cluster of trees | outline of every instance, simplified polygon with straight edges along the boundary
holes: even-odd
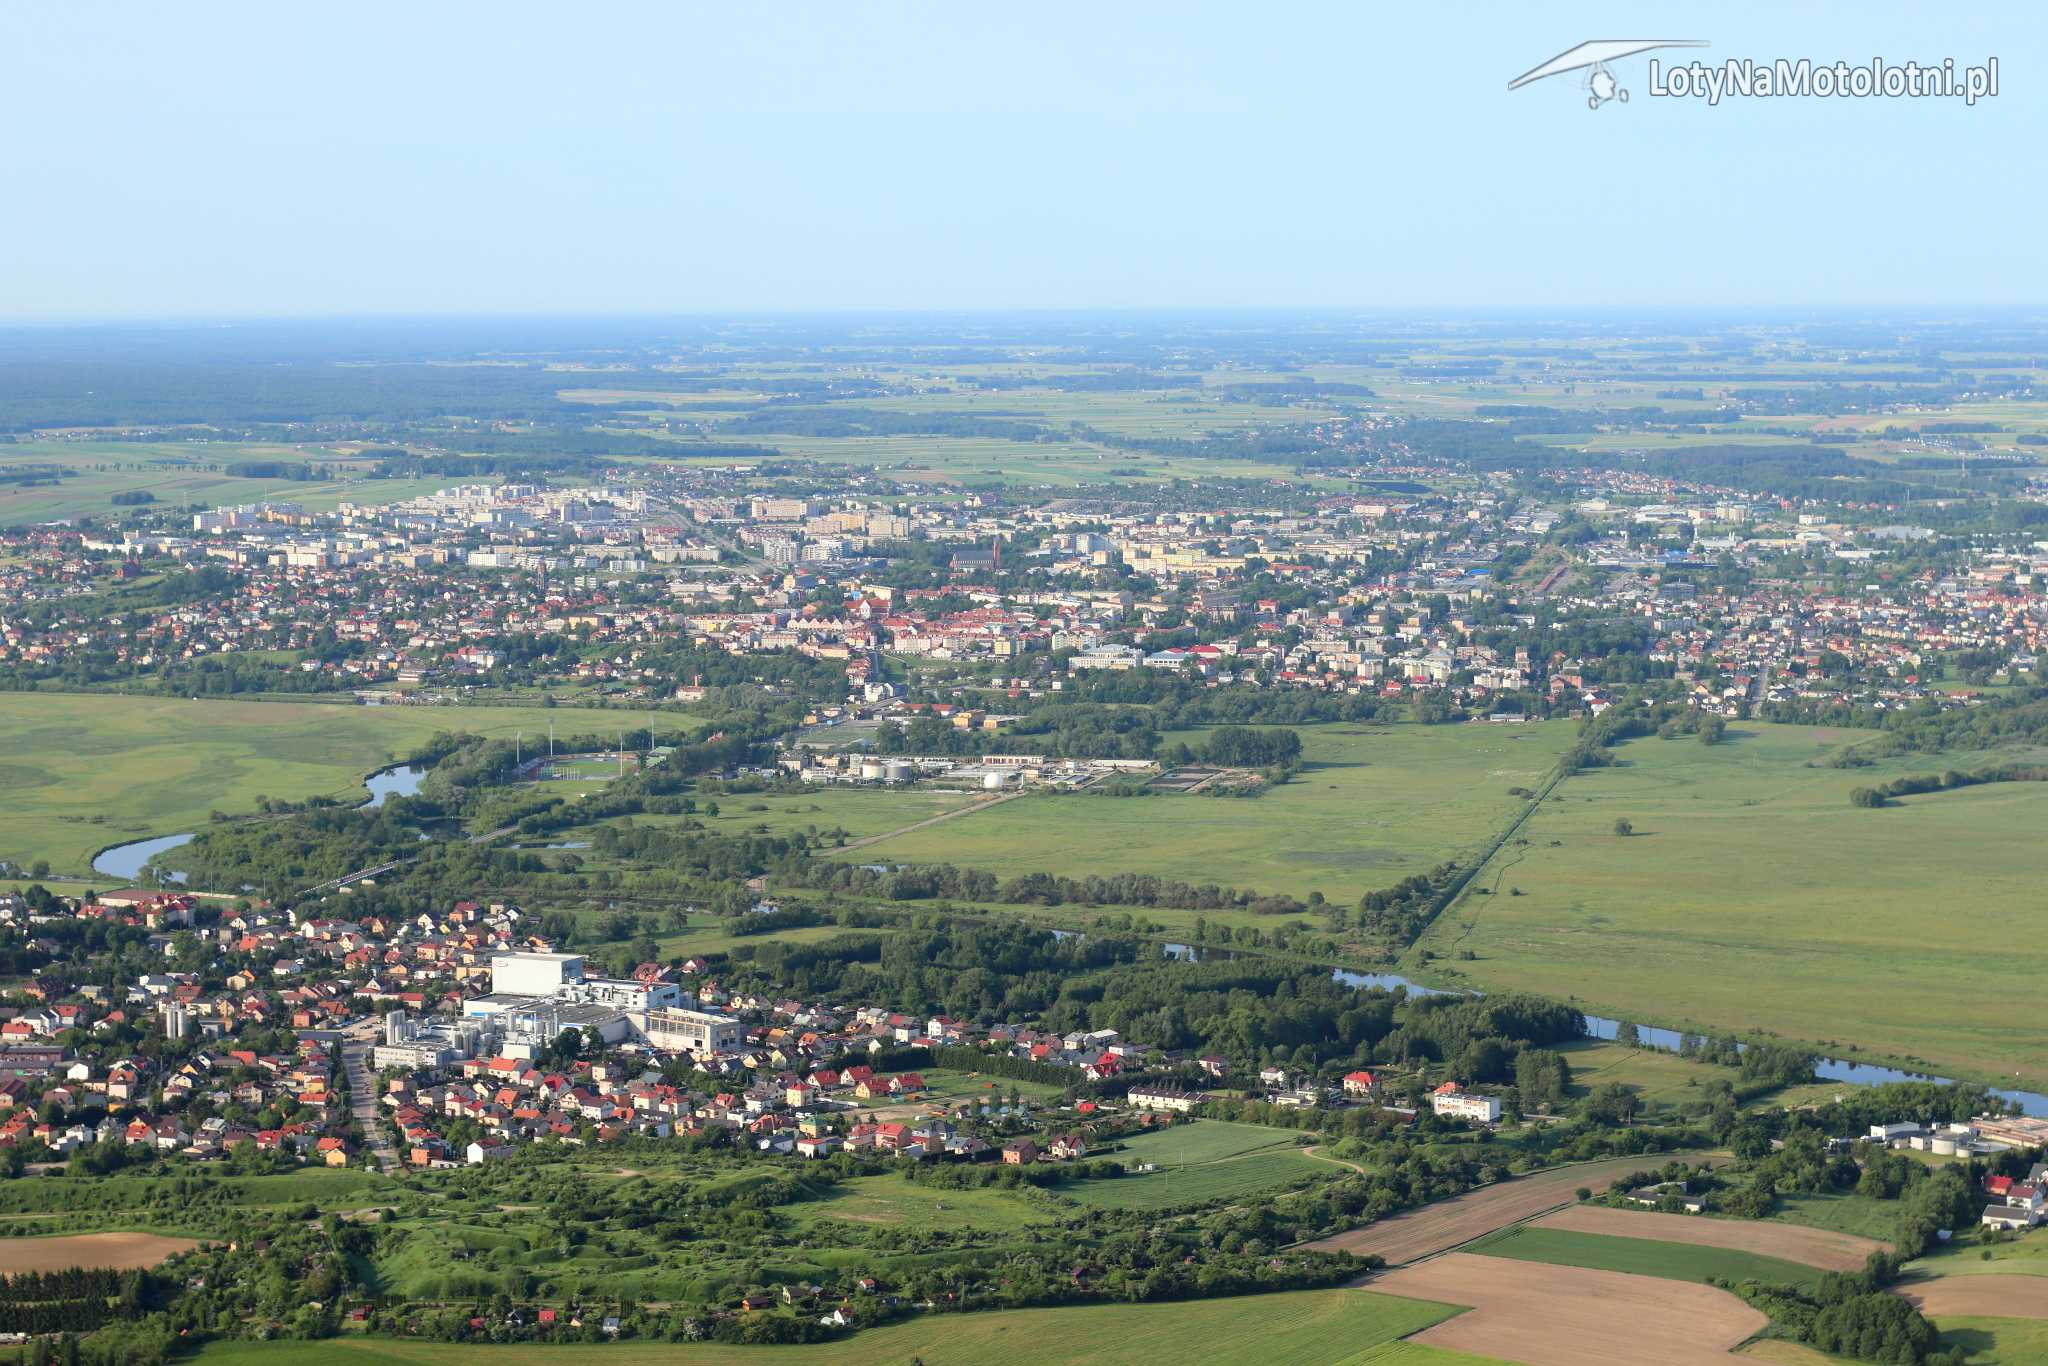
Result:
[[[1929,774],[1903,776],[1876,786],[1859,786],[1851,791],[1851,804],[1861,808],[1881,808],[1897,797],[1952,790],[1978,785],[2005,782],[2048,782],[2048,767],[2015,764],[1994,767],[1967,773],[1951,769],[1939,775]]]
[[[1885,1290],[1897,1277],[1899,1254],[1873,1253],[1864,1271],[1857,1273],[1828,1272],[1811,1289],[1751,1282],[1723,1285],[1769,1317],[1778,1334],[1835,1356],[1902,1366],[1960,1366],[1968,1354],[1938,1350],[1938,1331],[1911,1303]]]
[[[1150,758],[1159,740],[1150,715],[1143,711],[1082,704],[1042,707],[1028,713],[1001,732],[962,729],[939,717],[921,716],[904,725],[888,720],[876,731],[874,746],[876,753],[967,756],[995,753],[1038,753],[1067,758]]]
[[[1192,747],[1183,743],[1169,749],[1161,758],[1169,764],[1198,763],[1237,768],[1259,768],[1291,766],[1299,761],[1302,747],[1299,733],[1292,729],[1268,729],[1258,730],[1227,724],[1216,729],[1201,743]]]
[[[1358,905],[1358,927],[1398,947],[1406,947],[1416,940],[1440,911],[1444,900],[1458,883],[1459,865],[1448,861],[1423,874],[1412,875],[1387,888],[1365,893]]]
[[[1260,914],[1283,915],[1301,913],[1306,907],[1294,898],[1206,884],[1196,885],[1139,873],[1066,877],[1045,873],[1022,874],[1003,881],[987,870],[961,868],[947,864],[926,864],[883,870],[829,861],[815,861],[794,872],[791,885],[896,901],[926,901],[940,899],[1045,906],[1078,905],[1197,910],[1247,909]]]

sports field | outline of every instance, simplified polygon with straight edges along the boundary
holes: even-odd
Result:
[[[2048,1025],[2010,1004],[2030,995],[2048,964],[2048,948],[2037,933],[2041,897],[2039,831],[2048,814],[2048,784],[1997,784],[1913,797],[1876,811],[1851,807],[1849,791],[1899,775],[1971,768],[2031,754],[1909,756],[1849,770],[1808,765],[1862,733],[1743,722],[1720,745],[1645,737],[1619,747],[1616,766],[1569,777],[1474,883],[1494,894],[1471,891],[1441,918],[1423,944],[1445,958],[1469,948],[1478,960],[1458,966],[1474,984],[1576,998],[1598,1013],[1678,1027],[1774,1031],[1788,1038],[1924,1061],[1934,1069],[2018,1077],[2032,1089],[2048,1081]],[[1617,818],[1632,822],[1632,836],[1615,834]]]
[[[378,1366],[388,1362],[427,1366],[728,1366],[898,1366],[920,1359],[938,1366],[1106,1366],[1131,1361],[1137,1343],[1200,1344],[1202,1360],[1215,1366],[1326,1366],[1386,1360],[1405,1366],[1469,1366],[1456,1357],[1371,1357],[1365,1353],[1442,1321],[1457,1311],[1446,1305],[1338,1289],[1159,1304],[1122,1304],[982,1313],[925,1315],[822,1345],[767,1347],[625,1342],[601,1346],[550,1347],[437,1344],[388,1340],[211,1344],[193,1359],[205,1366]]]
[[[1258,798],[1033,796],[872,845],[847,856],[861,861],[942,862],[988,869],[1004,877],[1033,872],[1073,875],[1143,872],[1193,883],[1300,896],[1319,890],[1331,901],[1349,902],[1451,858],[1477,854],[1524,804],[1507,789],[1537,787],[1575,734],[1569,721],[1526,725],[1394,726],[1334,725],[1302,727],[1304,764],[1298,777]]]
[[[1145,1163],[1158,1167],[1156,1171],[1066,1186],[1060,1192],[1087,1205],[1118,1209],[1168,1209],[1283,1189],[1308,1178],[1344,1175],[1341,1168],[1302,1154],[1289,1132],[1222,1121],[1204,1120],[1134,1137],[1108,1156],[1129,1169]]]
[[[237,815],[253,810],[258,796],[296,800],[326,794],[345,801],[363,799],[362,779],[442,730],[500,736],[541,733],[551,720],[562,735],[615,729],[622,715],[639,720],[644,714],[562,708],[400,707],[192,700],[114,696],[0,693],[0,731],[8,740],[0,755],[0,857],[26,865],[45,858],[55,873],[88,876],[94,851],[131,840],[194,830],[215,810]]]

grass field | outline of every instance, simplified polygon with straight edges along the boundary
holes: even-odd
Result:
[[[1899,1212],[1896,1202],[1851,1194],[1837,1195],[1780,1196],[1779,1207],[1771,1218],[1776,1221],[1888,1241],[1897,1234]]]
[[[1882,811],[1852,808],[1850,789],[1902,774],[1981,766],[1989,756],[1952,754],[1888,759],[1858,770],[1808,766],[1861,733],[1744,722],[1719,746],[1646,737],[1619,747],[1617,766],[1570,777],[1475,882],[1495,894],[1471,892],[1442,916],[1423,944],[1445,958],[1469,948],[1478,960],[1459,967],[1476,985],[1577,998],[1600,1013],[1679,1027],[1759,1030],[1848,1050],[1924,1061],[1935,1068],[2048,1082],[2048,1026],[2009,1003],[2028,995],[2048,964],[2048,948],[2035,932],[2040,902],[2038,831],[2048,812],[2048,786],[1999,784],[1906,799]],[[1618,817],[1633,822],[1634,836],[1613,833]]]
[[[975,794],[923,789],[913,790],[822,788],[816,791],[788,795],[771,793],[713,796],[720,808],[717,817],[709,816],[701,809],[691,817],[723,836],[736,836],[758,830],[772,835],[843,830],[851,840],[887,833],[980,800]],[[634,824],[651,827],[679,823],[681,817],[637,816]],[[567,838],[587,837],[587,829]]]
[[[1211,1366],[1330,1366],[1383,1361],[1405,1366],[1470,1366],[1471,1359],[1449,1356],[1370,1356],[1370,1351],[1455,1315],[1451,1306],[1342,1289],[1163,1304],[1124,1304],[918,1317],[817,1346],[751,1348],[635,1342],[585,1347],[536,1347],[438,1344],[376,1340],[305,1343],[217,1343],[194,1358],[204,1366],[369,1366],[404,1363],[420,1366],[559,1366],[563,1363],[621,1366],[897,1366],[919,1358],[938,1366],[1105,1366],[1129,1361],[1138,1343],[1200,1344],[1202,1359]]]
[[[1703,1283],[1716,1279],[1806,1284],[1817,1281],[1822,1273],[1817,1268],[1779,1258],[1733,1249],[1539,1227],[1525,1227],[1504,1231],[1472,1245],[1466,1250],[1488,1256]]]
[[[1309,1178],[1343,1175],[1343,1169],[1304,1154],[1292,1143],[1292,1134],[1256,1126],[1205,1120],[1133,1138],[1109,1156],[1127,1166],[1154,1163],[1159,1171],[1062,1187],[1062,1193],[1090,1206],[1118,1209],[1161,1210],[1278,1190]]]
[[[299,502],[310,510],[330,510],[341,502],[388,503],[415,496],[453,482],[445,477],[408,480],[372,480],[360,477],[362,466],[341,465],[345,477],[329,480],[252,479],[205,467],[252,461],[331,464],[348,456],[330,448],[238,443],[148,443],[45,441],[0,447],[0,466],[54,465],[71,473],[52,485],[30,487],[0,483],[0,527],[86,516],[104,516],[138,511],[110,503],[115,493],[147,491],[156,501],[144,511],[230,505],[266,500]]]
[[[1908,1264],[1914,1274],[1936,1276],[1974,1275],[1978,1274],[2048,1276],[2048,1231],[2034,1230],[2006,1241],[1990,1242],[1983,1237],[1987,1231],[1980,1229],[1960,1233],[1951,1244],[1934,1246],[1926,1255]]]
[[[1935,1321],[1941,1333],[1940,1346],[1945,1350],[1963,1349],[1969,1353],[1970,1366],[2037,1366],[2048,1361],[2048,1321],[2035,1319],[1963,1316],[1945,1316]]]
[[[347,801],[364,797],[361,780],[441,730],[502,736],[543,731],[550,719],[564,735],[615,728],[622,713],[598,710],[446,707],[376,708],[342,705],[13,693],[0,695],[0,731],[8,740],[0,759],[0,856],[24,864],[47,858],[55,873],[88,876],[94,851],[109,845],[196,829],[216,810],[236,815],[253,810],[257,796],[299,800],[326,793]]]
[[[943,862],[989,869],[1004,877],[1033,872],[1073,875],[1144,871],[1179,880],[1301,896],[1319,890],[1332,901],[1347,902],[1453,857],[1477,853],[1523,804],[1506,789],[1538,786],[1574,733],[1567,722],[1520,726],[1375,727],[1340,725],[1301,728],[1305,763],[1298,778],[1258,798],[1033,796],[869,846],[847,857],[862,861]]]
[[[909,1229],[968,1227],[1003,1232],[1017,1231],[1051,1218],[1019,1193],[993,1189],[952,1189],[918,1186],[897,1175],[856,1178],[836,1186],[829,1198],[786,1207],[784,1212],[802,1225],[825,1220],[839,1220]]]
[[[1573,1098],[1581,1097],[1606,1084],[1624,1084],[1650,1109],[1668,1109],[1703,1100],[1709,1083],[1718,1080],[1736,1084],[1740,1079],[1740,1069],[1687,1060],[1655,1049],[1625,1047],[1611,1042],[1592,1041],[1560,1047],[1571,1071]]]

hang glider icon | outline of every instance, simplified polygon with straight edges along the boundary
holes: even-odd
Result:
[[[1706,40],[1610,40],[1584,42],[1535,67],[1509,83],[1510,91],[1551,76],[1584,70],[1582,85],[1588,93],[1588,107],[1595,109],[1610,100],[1628,101],[1628,91],[1620,86],[1607,64],[1645,52],[1664,48],[1709,46]]]

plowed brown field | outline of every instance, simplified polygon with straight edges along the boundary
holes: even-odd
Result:
[[[1408,1341],[1536,1366],[1738,1366],[1745,1360],[1731,1350],[1767,1325],[1765,1317],[1722,1290],[1692,1283],[1455,1253],[1374,1276],[1371,1291],[1473,1307],[1463,1314],[1411,1337]]]
[[[0,1276],[26,1271],[46,1271],[77,1267],[122,1270],[152,1266],[173,1254],[197,1246],[195,1240],[142,1233],[103,1233],[95,1234],[0,1239]]]
[[[1403,1213],[1362,1228],[1314,1242],[1311,1247],[1380,1255],[1391,1265],[1398,1265],[1458,1246],[1496,1230],[1526,1220],[1573,1201],[1575,1189],[1582,1186],[1601,1192],[1615,1178],[1675,1159],[1697,1160],[1697,1152],[1607,1160],[1564,1167],[1519,1177],[1460,1196]]]
[[[1969,1274],[1898,1285],[1895,1290],[1929,1317],[1954,1316],[2048,1319],[2048,1277],[2025,1275]]]

